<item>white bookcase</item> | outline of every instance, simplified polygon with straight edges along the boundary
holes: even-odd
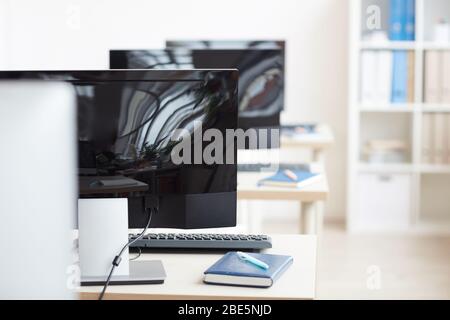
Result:
[[[432,112],[450,113],[450,104],[424,104],[424,57],[427,50],[450,50],[450,43],[433,43],[432,38],[433,22],[439,17],[444,16],[450,19],[450,0],[416,0],[415,41],[398,41],[368,42],[362,38],[365,31],[366,8],[371,4],[381,8],[382,28],[387,28],[389,12],[389,0],[350,0],[349,49],[348,170],[347,228],[352,232],[377,231],[450,233],[450,165],[439,165],[422,162],[422,123],[424,114]],[[360,55],[365,50],[410,50],[414,52],[414,102],[402,104],[368,105],[360,102],[361,71]],[[369,138],[378,139],[394,138],[404,140],[409,147],[405,161],[400,163],[372,163],[364,161],[362,157],[362,146]]]

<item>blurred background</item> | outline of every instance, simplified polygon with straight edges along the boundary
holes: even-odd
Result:
[[[286,72],[285,107],[281,115],[281,124],[315,123],[327,128],[329,135],[322,149],[316,150],[309,145],[281,148],[281,160],[296,162],[310,162],[318,160],[324,164],[329,190],[323,209],[324,215],[320,236],[318,298],[450,298],[450,129],[450,2],[446,0],[353,0],[277,1],[273,0],[217,1],[200,0],[56,1],[0,0],[0,70],[47,70],[108,69],[110,49],[152,49],[163,48],[167,39],[261,40],[274,39],[285,41]],[[300,204],[283,201],[244,201],[239,206],[239,220],[244,230],[259,233],[299,233]],[[402,19],[413,19],[412,29],[401,35],[396,33],[396,23]]]

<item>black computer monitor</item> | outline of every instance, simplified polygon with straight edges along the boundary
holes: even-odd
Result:
[[[174,161],[170,152],[186,137],[191,148],[203,152],[210,142],[202,140],[203,133],[210,129],[218,130],[225,137],[225,130],[237,128],[237,88],[238,70],[179,70],[175,71],[144,70],[110,71],[0,71],[0,79],[38,79],[67,81],[75,86],[78,103],[79,182],[80,198],[115,197],[128,198],[129,210],[129,228],[144,227],[148,218],[145,212],[147,201],[158,202],[159,212],[153,215],[151,227],[190,228],[228,227],[236,225],[236,143],[229,141],[223,143],[222,149],[213,151],[219,154],[231,151],[234,159],[225,163],[206,163],[201,159],[194,159],[195,151],[181,163]],[[58,196],[57,190],[49,190],[49,195]],[[47,162],[56,162],[60,159],[48,158]],[[45,129],[45,119],[35,119],[41,122]],[[33,155],[30,155],[30,166],[33,166]]]
[[[286,59],[286,41],[278,39],[264,39],[254,40],[248,39],[244,40],[242,39],[238,40],[234,39],[212,40],[188,39],[183,40],[177,39],[179,40],[166,40],[165,44],[167,48],[177,48],[200,49],[280,49],[284,62]],[[282,109],[284,110],[285,107],[283,103]],[[284,85],[284,92],[286,91]],[[285,76],[285,69],[284,74]]]
[[[279,40],[274,39],[270,40],[267,39],[263,40],[238,40],[234,39],[220,40],[207,40],[192,39],[188,40],[165,40],[166,48],[176,48],[178,47],[194,49],[269,49],[278,48],[284,51],[286,44],[285,40]]]
[[[250,49],[246,48],[236,49],[200,49],[170,48],[163,50],[110,50],[110,69],[132,69],[141,68],[156,69],[177,68],[182,69],[189,68],[237,68],[239,72],[239,128],[246,130],[252,128],[277,128],[280,124],[280,113],[284,106],[284,51],[278,47],[273,46],[269,49]]]

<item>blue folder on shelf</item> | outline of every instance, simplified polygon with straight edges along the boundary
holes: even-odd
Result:
[[[404,29],[405,37],[404,35],[405,40],[410,41],[414,41],[415,39],[415,0],[404,0],[405,2],[405,9],[404,7],[405,12],[404,16],[405,22]]]
[[[390,0],[390,4],[389,9],[390,13],[389,18],[389,39],[392,41],[415,41],[415,0]]]
[[[292,256],[268,254],[247,253],[251,256],[265,263],[270,267],[266,270],[256,266],[240,259],[236,252],[228,252],[208,269],[204,273],[204,283],[257,287],[270,287],[288,268],[292,264],[293,260]]]
[[[392,41],[400,41],[405,40],[404,25],[405,21],[404,16],[404,0],[390,0],[390,4],[389,27],[389,39]]]
[[[393,53],[393,67],[392,84],[391,103],[407,103],[407,90],[408,74],[407,51],[403,50],[395,50]]]

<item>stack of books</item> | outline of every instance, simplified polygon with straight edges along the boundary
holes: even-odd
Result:
[[[401,103],[414,103],[414,52],[403,50],[364,50],[361,55],[361,100],[362,104],[378,104]]]
[[[425,80],[424,91],[425,103],[445,103],[450,104],[450,51],[443,50],[439,51],[432,50],[425,52],[425,63],[424,73]]]
[[[407,143],[401,140],[389,139],[391,140],[371,140],[366,143],[364,150],[366,157],[367,162],[372,163],[403,163],[407,161],[406,154],[407,156],[408,147]]]
[[[422,138],[422,162],[425,164],[450,164],[450,114],[446,113],[426,113],[423,115]]]

